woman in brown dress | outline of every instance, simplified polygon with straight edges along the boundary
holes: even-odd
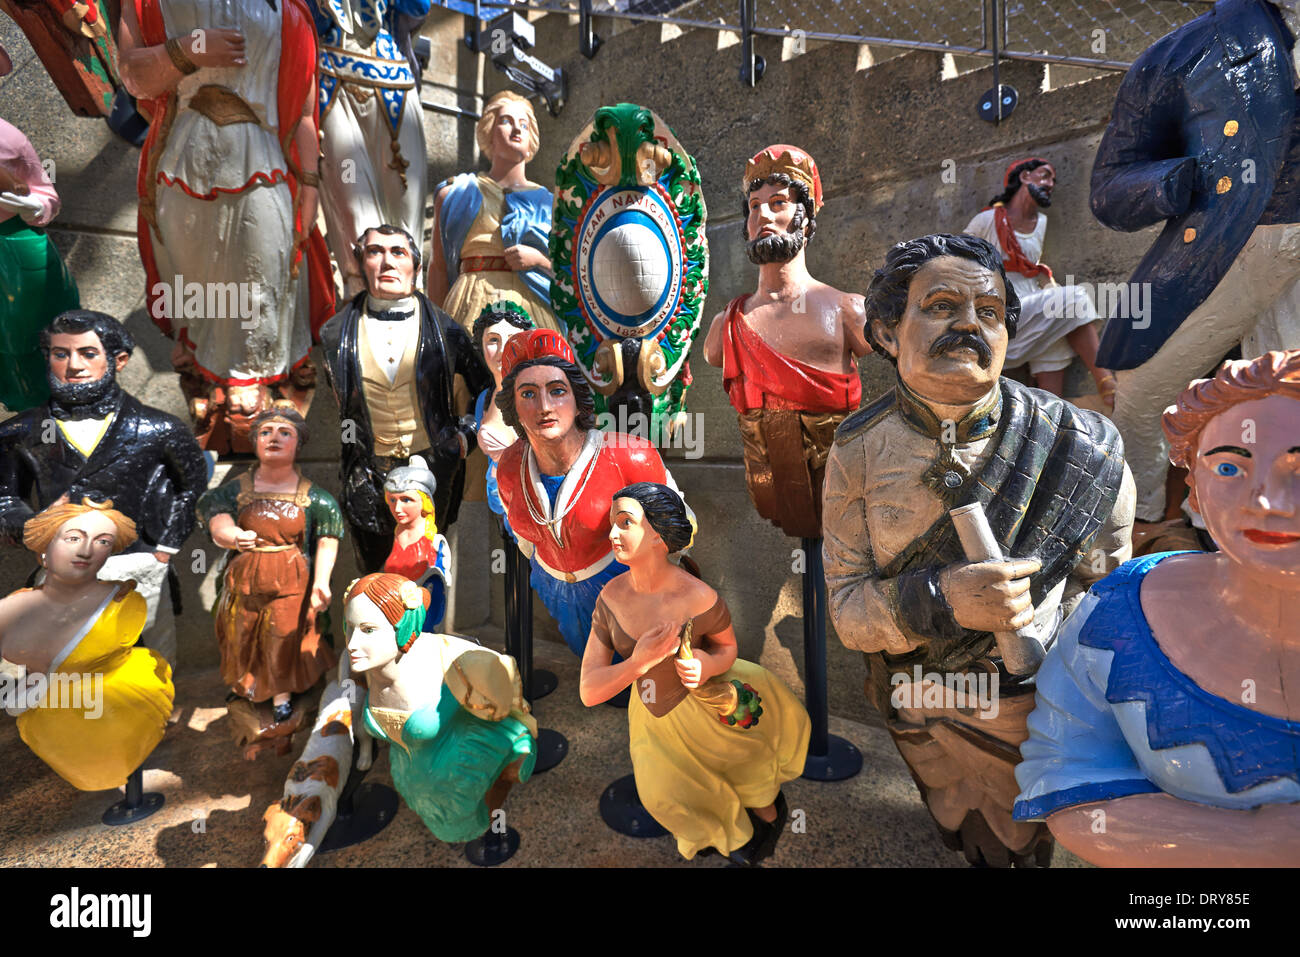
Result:
[[[199,498],[197,509],[217,546],[237,551],[227,566],[214,621],[221,652],[222,679],[236,694],[256,703],[272,699],[276,722],[290,718],[292,694],[307,691],[336,660],[332,649],[321,641],[316,629],[316,615],[328,607],[331,595],[329,584],[343,530],[341,510],[333,497],[300,475],[295,464],[297,451],[307,440],[306,424],[296,410],[277,406],[258,415],[251,425],[259,466]]]

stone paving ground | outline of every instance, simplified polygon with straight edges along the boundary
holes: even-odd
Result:
[[[165,808],[136,826],[112,828],[100,823],[101,814],[122,792],[79,792],[63,781],[20,742],[14,720],[0,712],[0,751],[6,768],[0,779],[0,867],[24,866],[135,867],[244,867],[257,865],[262,855],[262,813],[281,796],[284,779],[306,737],[300,736],[292,754],[246,762],[230,738],[220,677],[214,669],[181,676],[176,690],[181,715],[146,764],[145,788],[166,795]],[[629,772],[626,712],[607,706],[584,708],[577,697],[578,661],[562,647],[539,647],[536,662],[559,675],[560,686],[534,708],[541,725],[557,729],[569,739],[570,752],[560,765],[514,789],[505,806],[508,823],[521,833],[521,848],[507,867],[724,867],[717,856],[686,863],[669,837],[635,840],[610,831],[599,816],[598,799],[604,785]],[[830,730],[854,743],[864,754],[864,771],[851,780],[829,784],[798,779],[784,786],[790,808],[804,811],[805,832],[786,832],[769,867],[964,867],[964,859],[943,847],[885,730],[833,717]],[[460,846],[436,841],[415,813],[404,806],[385,830],[364,844],[314,857],[311,867],[469,867]],[[386,749],[366,779],[391,785]],[[1063,849],[1056,848],[1055,866],[1087,866]],[[501,642],[484,632],[482,641],[502,651]]]

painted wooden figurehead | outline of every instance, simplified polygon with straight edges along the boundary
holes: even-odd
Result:
[[[652,438],[669,435],[685,408],[685,394],[691,383],[687,354],[697,331],[708,283],[707,214],[696,164],[660,117],[645,107],[622,103],[600,108],[570,146],[558,168],[551,254],[555,277],[550,291],[555,315],[563,321],[579,365],[597,394],[597,412],[612,412],[619,430]]]
[[[1162,416],[1172,463],[1187,469],[1193,507],[1199,511],[1218,551],[1150,553],[1126,563],[1092,588],[1062,631],[1037,676],[1036,701],[1016,777],[1021,789],[1014,808],[1017,820],[1045,820],[1055,838],[1085,860],[1100,866],[1295,866],[1300,845],[1300,707],[1290,690],[1300,681],[1300,408],[1300,349],[1223,363],[1212,379],[1193,381]]]

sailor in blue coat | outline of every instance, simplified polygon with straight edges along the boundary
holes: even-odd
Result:
[[[1118,394],[1114,415],[1138,489],[1137,518],[1150,523],[1164,519],[1167,448],[1161,430],[1161,413],[1191,380],[1205,375],[1239,344],[1247,358],[1271,350],[1300,347],[1300,120],[1297,116],[1295,37],[1300,31],[1300,0],[1220,0],[1213,9],[1151,45],[1126,74],[1095,162],[1091,186],[1092,212],[1108,227],[1132,232],[1164,221],[1164,229],[1132,275],[1127,299],[1121,298],[1103,333],[1097,365],[1117,370]],[[1149,304],[1141,317],[1123,306],[1136,300]]]

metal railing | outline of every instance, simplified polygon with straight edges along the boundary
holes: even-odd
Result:
[[[483,20],[510,9],[614,18],[734,32],[745,38],[755,35],[790,37],[797,44],[813,41],[831,41],[1035,61],[1110,70],[1125,70],[1150,43],[1209,9],[1213,0],[877,0],[566,0],[533,0],[512,4],[498,0],[478,0]],[[460,10],[469,0],[446,4]],[[996,22],[999,29],[996,38],[990,25]]]

